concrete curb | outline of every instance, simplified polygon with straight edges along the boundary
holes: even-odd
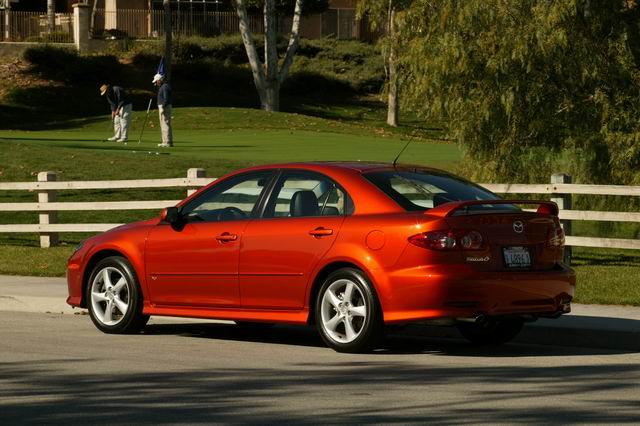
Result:
[[[555,320],[543,319],[527,324],[515,341],[521,343],[561,346],[588,347],[633,351],[640,351],[640,307],[592,305],[573,305],[572,312]],[[76,314],[85,310],[72,308],[66,304],[67,287],[65,278],[53,278],[6,276],[0,275],[0,311],[11,311],[49,313]],[[406,333],[423,336],[461,338],[454,327],[443,327],[410,326]]]

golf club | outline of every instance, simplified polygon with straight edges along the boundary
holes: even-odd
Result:
[[[110,126],[109,128],[109,132],[112,133],[114,130],[114,123],[113,116],[109,122]],[[109,141],[108,137],[102,140],[102,142],[106,142]]]
[[[152,103],[152,99],[153,99],[152,97],[149,101],[145,119],[143,124],[141,132],[139,137],[138,144],[140,144],[149,116],[150,110]]]

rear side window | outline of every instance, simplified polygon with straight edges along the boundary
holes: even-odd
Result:
[[[451,175],[430,170],[394,170],[390,171],[369,172],[362,175],[375,185],[403,208],[408,211],[424,211],[448,202],[476,200],[499,200],[499,197],[479,186]],[[519,209],[512,205],[480,205],[468,207],[470,211],[503,210],[513,211]]]

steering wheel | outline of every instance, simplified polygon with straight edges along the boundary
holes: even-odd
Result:
[[[229,207],[225,207],[222,211],[224,213],[230,214],[235,219],[243,219],[247,217],[247,214],[239,208],[234,206],[227,206]]]

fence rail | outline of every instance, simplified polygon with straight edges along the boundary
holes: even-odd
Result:
[[[93,33],[97,36],[103,35],[107,37],[111,34],[117,37],[126,36],[136,38],[155,38],[164,36],[164,10],[122,9],[115,11],[107,11],[97,8]],[[239,18],[236,12],[218,11],[193,11],[187,10],[172,10],[172,27],[174,32],[182,36],[203,36],[207,37],[222,34],[232,34],[239,33]],[[262,15],[249,15],[249,23],[251,31],[255,33],[264,33],[264,23]],[[288,34],[291,28],[291,17],[278,17],[276,24],[278,34]]]
[[[70,43],[74,43],[73,18],[73,14],[69,13],[56,13],[53,27],[49,29],[48,19],[47,15],[39,12],[15,11],[8,9],[0,10],[0,41],[7,41],[22,42],[26,41],[41,42]]]
[[[37,193],[39,202],[0,203],[0,212],[39,212],[40,224],[0,224],[0,233],[39,233],[41,237],[41,246],[47,247],[56,243],[58,233],[91,232],[102,232],[122,224],[119,223],[105,223],[63,224],[57,223],[56,212],[63,211],[156,210],[177,204],[180,200],[119,201],[58,202],[56,196],[57,191],[117,189],[164,188],[187,188],[187,195],[216,179],[206,177],[204,169],[188,169],[186,178],[97,181],[56,181],[55,173],[45,172],[39,173],[37,182],[0,182],[0,191],[29,191]],[[590,185],[563,183],[552,183],[548,184],[481,184],[495,193],[510,194],[550,194],[553,201],[558,202],[560,209],[559,215],[567,234],[566,243],[570,246],[635,249],[640,249],[640,239],[627,239],[601,238],[571,235],[571,221],[640,222],[640,212],[623,212],[576,210],[571,210],[571,194],[594,195],[640,196],[640,186]],[[571,181],[567,175],[553,175],[552,180]]]

